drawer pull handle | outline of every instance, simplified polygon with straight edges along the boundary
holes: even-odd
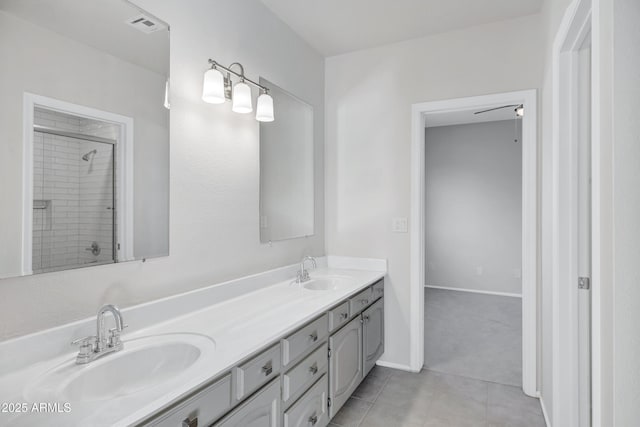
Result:
[[[346,311],[345,313],[341,313],[340,315],[340,319],[342,320],[346,320],[348,318],[348,314]]]
[[[182,421],[182,427],[197,427],[198,425],[198,418],[196,417],[192,419],[189,417],[188,417]]]
[[[265,376],[270,376],[273,371],[272,362],[270,361],[264,365],[261,369]]]
[[[317,332],[313,332],[313,333],[309,335],[309,339],[310,338],[312,342],[316,342],[318,340],[318,336]]]
[[[309,417],[308,421],[312,426],[316,424],[318,420],[318,418],[316,414],[314,413],[313,415]]]
[[[313,375],[315,375],[318,371],[317,363],[315,363],[309,368],[309,372]]]

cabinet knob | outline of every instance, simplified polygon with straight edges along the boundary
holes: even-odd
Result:
[[[315,363],[309,368],[309,372],[313,375],[315,375],[318,371],[317,363]]]
[[[341,313],[340,315],[340,319],[345,320],[348,318],[348,314],[346,311],[345,313]]]
[[[363,319],[365,322],[369,322],[370,318],[370,316],[368,315],[363,315]]]
[[[318,340],[318,336],[317,332],[313,332],[313,333],[309,335],[309,339],[310,338],[312,342],[316,342]]]
[[[192,418],[188,417],[182,421],[182,426],[180,427],[197,427],[198,425],[198,418],[196,417]]]
[[[316,414],[315,413],[309,417],[308,421],[312,426],[316,424],[318,420],[318,418]]]
[[[368,304],[368,299],[362,299],[360,300],[362,305],[364,305]]]
[[[265,376],[269,376],[273,371],[273,369],[272,362],[270,361],[264,365],[261,369]]]

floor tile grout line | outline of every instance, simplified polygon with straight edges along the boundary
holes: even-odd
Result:
[[[433,372],[440,374],[458,377],[468,379],[479,381],[491,384],[499,385],[521,389],[521,386],[509,384],[501,383],[494,381],[487,380],[473,377],[470,377],[465,375],[446,372],[424,367],[421,370]],[[536,398],[536,397],[527,396],[527,397]]]
[[[369,407],[367,409],[360,420],[357,424],[357,427],[360,427],[366,418],[366,417],[373,407],[377,401],[377,400],[383,389],[387,384],[389,379],[393,374],[394,373],[391,373],[385,378],[384,383],[380,388],[373,401]]]

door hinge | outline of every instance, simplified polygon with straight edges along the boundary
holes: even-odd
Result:
[[[332,401],[331,403],[331,398],[328,398],[328,407],[331,407]]]
[[[588,277],[579,277],[578,280],[578,288],[580,289],[589,290],[590,288],[590,278]]]

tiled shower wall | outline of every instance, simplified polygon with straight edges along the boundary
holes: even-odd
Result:
[[[113,146],[106,144],[34,132],[34,191],[32,268],[34,273],[59,270],[94,263],[113,262],[114,209]],[[96,129],[102,129],[103,135],[111,137],[116,129],[112,125],[41,109],[35,109],[35,124],[82,133],[95,134]],[[100,253],[96,256],[89,249],[94,241],[100,246]],[[97,153],[89,155],[88,162],[81,157],[95,149]]]

